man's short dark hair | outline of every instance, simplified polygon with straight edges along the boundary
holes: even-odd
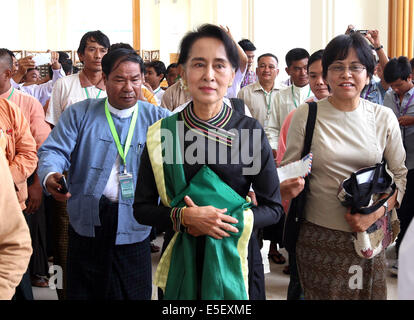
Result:
[[[111,45],[109,49],[109,51],[114,50],[120,48],[128,49],[133,50],[134,50],[132,46],[131,45],[127,43],[122,43],[122,42],[120,43],[116,43]]]
[[[246,51],[255,51],[256,49],[256,48],[252,42],[250,40],[246,39],[242,39],[242,40],[238,42],[238,43],[243,50]]]
[[[322,60],[324,50],[322,49],[320,49],[312,54],[309,58],[308,63],[308,72],[309,70],[309,66],[317,61]]]
[[[298,61],[304,59],[309,58],[310,55],[309,55],[308,51],[302,48],[293,48],[295,49],[291,49],[286,55],[285,58],[286,64],[288,68],[291,66],[294,61]]]
[[[115,65],[118,66],[122,63],[127,61],[136,63],[140,65],[141,73],[143,75],[145,69],[143,60],[134,50],[122,48],[111,50],[102,58],[102,70],[106,77],[108,78]]]
[[[414,73],[414,58],[410,60],[410,64],[413,71]]]
[[[0,62],[5,63],[6,67],[7,66],[11,71],[13,67],[13,62],[12,57],[10,54],[11,51],[7,49],[3,48],[1,48],[0,51]]]
[[[116,43],[111,45],[108,51],[108,53],[117,49],[125,49],[133,51],[142,59],[141,57],[130,44],[126,43],[119,42],[121,43]],[[143,74],[145,74],[146,71],[145,64],[144,62],[141,66],[140,64],[141,72]]]
[[[173,68],[177,68],[178,66],[178,64],[176,63],[172,63],[167,67],[165,75],[168,75],[170,70]]]
[[[149,62],[145,63],[146,70],[151,67],[154,68],[155,71],[157,75],[158,76],[162,74],[165,76],[166,74],[166,69],[165,64],[161,61],[157,60],[155,61],[156,60]],[[162,82],[162,79],[161,80]]]
[[[260,55],[257,60],[258,65],[260,60],[260,59],[264,57],[271,57],[275,59],[277,63],[279,63],[278,59],[274,54],[270,53],[267,53]]]
[[[180,53],[178,63],[184,66],[189,57],[190,52],[194,43],[198,40],[204,38],[213,38],[218,40],[222,42],[224,46],[226,53],[228,59],[233,69],[236,70],[239,68],[239,57],[238,53],[237,48],[232,39],[228,36],[226,32],[219,27],[215,25],[209,24],[204,24],[195,31],[188,32],[184,37],[181,42],[180,47]]]
[[[390,59],[386,65],[383,72],[384,76],[384,80],[388,83],[391,83],[400,79],[404,81],[406,81],[411,74],[412,74],[412,70],[411,65],[407,57],[403,56],[400,56],[397,60],[397,58]]]
[[[2,48],[7,51],[12,58],[14,58],[12,57],[16,58],[15,54],[13,54],[15,53],[10,50],[6,48]]]
[[[110,45],[110,42],[108,37],[103,33],[99,30],[95,31],[92,31],[85,33],[81,39],[79,47],[77,51],[78,54],[84,54],[86,46],[88,40],[92,39],[105,48],[109,49]]]
[[[374,72],[375,66],[376,66],[374,56],[372,53],[372,50],[370,46],[367,42],[365,37],[364,37],[359,33],[355,32],[348,35],[340,35],[331,40],[325,48],[322,60],[323,72],[323,77],[326,79],[327,74],[329,66],[336,60],[344,60],[347,58],[350,49],[354,49],[361,64],[365,66],[368,76],[371,78]]]

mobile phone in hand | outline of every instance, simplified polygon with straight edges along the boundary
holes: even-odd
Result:
[[[52,63],[51,62],[51,53],[49,52],[45,53],[39,53],[33,56],[32,55],[32,59],[35,63],[36,68],[38,66],[39,66]]]
[[[357,30],[356,32],[360,33],[360,34],[365,36],[366,35],[367,35],[369,30]]]
[[[63,175],[58,182],[61,186],[61,189],[57,192],[64,194],[68,193],[68,189],[65,177]]]

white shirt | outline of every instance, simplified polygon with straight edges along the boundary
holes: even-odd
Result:
[[[161,104],[162,98],[165,92],[165,90],[163,90],[160,86],[155,90],[154,91],[154,97],[156,100],[159,107]]]
[[[100,89],[93,86],[85,88],[82,88],[79,78],[79,73],[70,75],[57,80],[53,88],[48,109],[46,115],[45,120],[52,125],[56,126],[60,117],[62,113],[68,106],[80,101],[87,99],[89,94],[89,98],[98,98],[96,97],[102,98],[106,97],[106,91]]]
[[[238,68],[235,74],[235,76],[233,80],[232,86],[228,88],[226,96],[226,98],[236,98],[239,91],[240,90],[240,86],[243,80],[247,70],[247,68],[248,70],[247,65],[243,73],[242,71],[241,73],[240,68]]]
[[[273,149],[277,150],[280,132],[283,123],[285,119],[291,111],[295,109],[306,100],[313,95],[310,89],[309,84],[301,88],[294,85],[292,86],[282,89],[276,93],[275,98],[274,106],[271,110],[270,117],[269,116],[268,126],[265,127],[265,131],[269,141],[270,145]]]
[[[414,219],[410,224],[405,234],[399,250],[398,273],[398,299],[403,300],[414,300]]]
[[[254,83],[244,87],[240,90],[238,94],[238,98],[243,100],[249,109],[252,117],[259,121],[259,122],[264,128],[266,123],[266,119],[270,116],[270,111],[275,108],[275,97],[279,89],[275,81],[273,87],[269,93],[265,92],[265,91],[258,81]]]
[[[284,88],[289,87],[292,85],[291,79],[290,77],[288,78],[287,79],[280,82],[279,84],[280,88]]]
[[[118,202],[119,196],[119,184],[120,162],[120,157],[118,153],[115,163],[112,165],[112,169],[105,188],[103,192],[103,195],[113,202]],[[121,118],[126,118],[130,117],[135,109],[136,105],[127,109],[121,110],[115,108],[110,105],[108,100],[108,108],[111,114],[113,114]]]
[[[49,99],[51,95],[53,87],[56,81],[61,78],[65,76],[65,74],[62,68],[56,70],[52,69],[53,73],[52,79],[45,83],[39,84],[34,84],[26,86],[24,84],[20,84],[16,83],[12,78],[10,81],[12,86],[15,88],[32,96],[39,100],[43,107]]]

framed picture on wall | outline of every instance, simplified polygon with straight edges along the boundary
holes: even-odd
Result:
[[[18,60],[24,57],[25,56],[25,52],[22,50],[13,50],[12,52],[14,53],[17,60]]]
[[[154,60],[159,60],[160,58],[160,51],[158,50],[155,50],[151,51],[151,61]]]
[[[142,58],[144,61],[145,62],[150,62],[151,60],[151,51],[147,50],[142,50]]]
[[[176,63],[178,62],[179,54],[177,53],[170,53],[170,64],[172,63]]]

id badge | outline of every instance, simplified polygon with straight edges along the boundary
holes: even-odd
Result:
[[[128,173],[121,173],[119,176],[119,180],[121,189],[121,193],[123,200],[132,199],[134,198],[135,189],[134,191],[133,179],[132,174]]]
[[[267,114],[265,121],[264,119],[264,123],[263,127],[266,128],[268,127],[269,121],[269,117]]]

